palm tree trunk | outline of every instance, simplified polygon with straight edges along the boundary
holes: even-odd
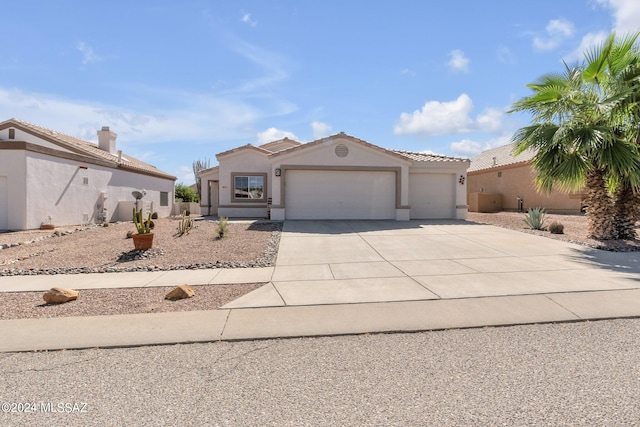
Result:
[[[617,237],[615,222],[615,214],[613,202],[606,187],[603,170],[596,166],[586,173],[587,205],[588,227],[589,237],[600,240],[611,240]]]
[[[625,179],[621,184],[616,192],[615,205],[615,222],[617,234],[617,238],[622,239],[634,239],[638,236],[635,230],[635,224],[638,218],[638,194],[634,192],[632,187],[629,181]]]

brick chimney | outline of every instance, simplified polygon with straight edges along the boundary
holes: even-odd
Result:
[[[117,134],[111,131],[108,126],[103,126],[101,130],[97,131],[98,139],[98,144],[99,148],[110,153],[114,155],[117,153],[116,146],[116,140]]]

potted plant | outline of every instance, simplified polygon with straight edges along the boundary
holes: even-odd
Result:
[[[151,226],[151,215],[150,213],[146,221],[143,219],[142,208],[138,212],[133,207],[133,221],[135,226],[137,230],[137,234],[133,234],[134,248],[137,250],[144,250],[152,248],[153,238],[154,235],[151,231],[152,227]]]

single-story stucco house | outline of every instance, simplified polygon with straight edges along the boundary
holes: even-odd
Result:
[[[582,193],[570,193],[554,190],[550,193],[539,192],[536,187],[535,180],[536,174],[531,163],[535,153],[529,150],[517,155],[513,153],[515,142],[503,146],[484,151],[471,159],[471,164],[468,171],[468,203],[470,212],[517,211],[521,209],[525,211],[529,208],[542,207],[548,212],[561,213],[580,213],[586,195]]]
[[[175,177],[141,161],[135,159],[116,149],[116,134],[106,127],[98,131],[98,145],[17,119],[11,119],[0,123],[0,230],[18,230],[39,228],[42,223],[50,223],[56,226],[72,225],[119,220],[131,220],[135,199],[131,192],[145,190],[146,194],[139,202],[139,207],[150,212],[157,212],[160,217],[170,216],[173,203]]]
[[[269,217],[274,220],[297,219],[391,219],[400,220],[450,218],[464,219],[467,213],[466,196],[466,172],[470,161],[466,159],[382,148],[344,133],[340,133],[305,144],[286,138],[258,146],[246,145],[217,154],[218,166],[203,171],[199,174],[202,184],[202,213],[230,217]]]

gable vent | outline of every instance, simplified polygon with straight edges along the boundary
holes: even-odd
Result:
[[[335,152],[336,156],[343,158],[347,156],[349,152],[349,150],[347,146],[343,144],[340,144],[335,147]]]

